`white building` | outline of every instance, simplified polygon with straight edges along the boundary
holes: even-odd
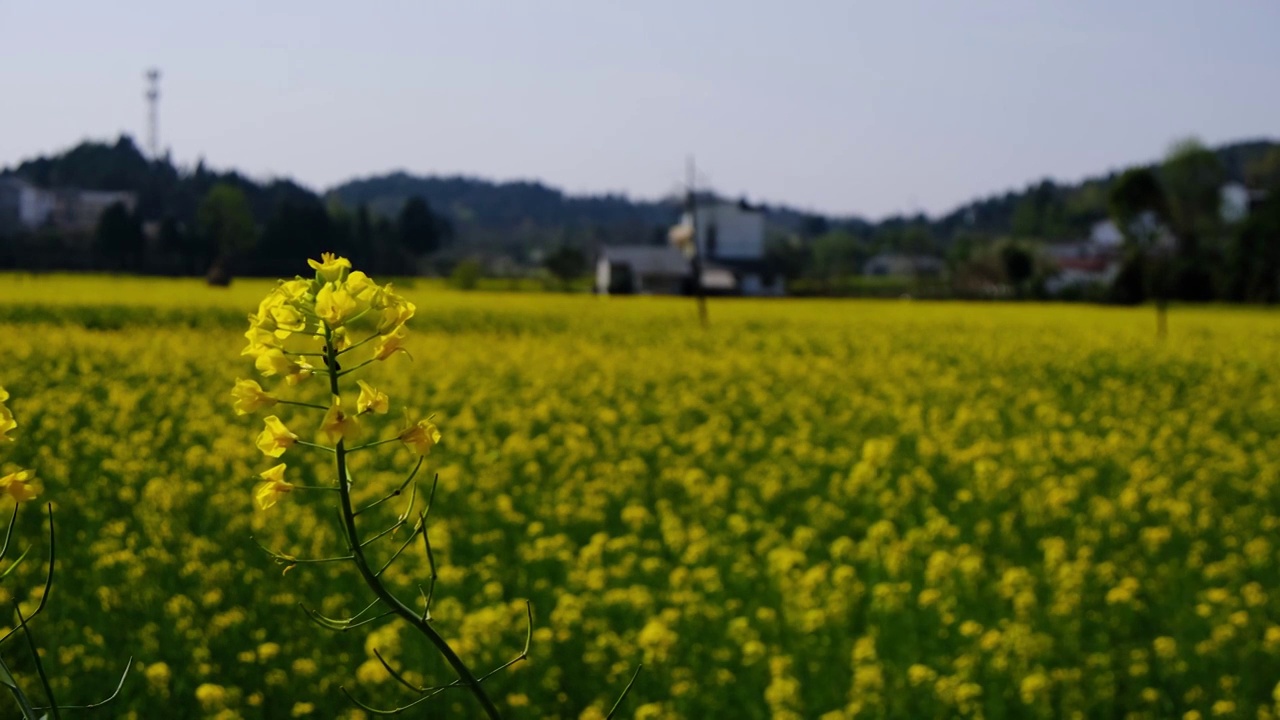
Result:
[[[751,295],[782,295],[785,291],[785,281],[781,274],[773,271],[765,259],[765,221],[764,212],[743,202],[714,202],[696,206],[693,212],[686,210],[670,234],[673,245],[687,243],[692,235],[703,265],[702,287],[712,291]]]
[[[20,178],[13,176],[0,177],[0,229],[21,230],[33,230],[43,226],[49,222],[57,204],[54,193],[36,186]]]
[[[113,204],[121,203],[132,212],[136,207],[138,197],[132,192],[85,190],[73,188],[44,189],[16,176],[0,176],[0,231],[33,231],[47,226],[63,232],[88,233],[94,230],[102,213]]]

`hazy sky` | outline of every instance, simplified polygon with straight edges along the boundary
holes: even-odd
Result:
[[[1015,188],[1046,175],[1069,180],[1159,156],[1173,139],[1195,133],[1209,143],[1280,134],[1280,4],[1277,0],[979,1],[639,1],[263,2],[81,2],[0,0],[0,165],[126,131],[145,142],[144,68],[162,67],[161,138],[179,162],[238,168],[256,177],[290,176],[318,190],[350,178],[402,168],[415,173],[460,173],[498,179],[539,179],[572,192],[619,191],[652,198],[677,187],[689,152],[717,191],[841,214],[882,215],[916,209],[939,213],[979,195]]]

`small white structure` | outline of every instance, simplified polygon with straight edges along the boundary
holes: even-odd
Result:
[[[596,265],[596,291],[601,294],[681,294],[687,292],[692,275],[689,260],[678,248],[670,246],[616,246],[603,248]]]
[[[83,190],[75,188],[43,189],[17,176],[0,176],[0,230],[32,231],[48,226],[60,231],[78,233],[93,232],[103,212],[113,204],[120,203],[132,212],[136,208],[137,198],[133,192]]]
[[[673,245],[684,247],[693,239],[703,266],[702,287],[710,292],[750,295],[781,295],[785,293],[785,281],[781,274],[773,271],[765,260],[765,220],[763,211],[744,202],[717,201],[695,206],[694,211],[685,210],[678,224],[671,229],[669,236]]]
[[[16,176],[0,176],[0,229],[33,230],[43,226],[48,223],[55,209],[56,197],[52,192],[38,187]]]

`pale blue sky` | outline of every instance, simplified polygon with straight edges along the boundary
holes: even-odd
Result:
[[[417,173],[461,173],[499,179],[536,178],[573,192],[619,191],[652,198],[675,188],[690,151],[718,191],[830,212],[876,217],[918,208],[932,213],[1048,175],[1069,180],[1159,156],[1173,139],[1195,133],[1209,143],[1280,134],[1280,3],[1275,0],[859,2],[855,0],[608,2],[603,0],[340,2],[92,2],[0,0],[0,165],[124,131],[146,140],[142,71],[151,64],[163,68],[161,136],[178,161],[241,169],[258,178],[283,174],[319,190],[348,178],[401,168]]]

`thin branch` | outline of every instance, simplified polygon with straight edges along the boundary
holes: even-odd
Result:
[[[277,402],[281,404],[318,409],[327,411],[330,408],[319,404],[295,401],[280,399],[277,398]]]
[[[368,443],[345,450],[349,454],[357,451],[375,447],[386,444],[398,441],[400,440],[399,436]]]
[[[365,583],[390,610],[414,626],[438,651],[471,693],[489,720],[501,720],[501,713],[470,669],[448,642],[438,632],[395,596],[372,570],[362,548],[352,504],[344,441],[338,440],[335,449],[335,460],[345,532],[355,565]],[[324,324],[326,358],[330,365],[336,364],[337,354],[332,339],[332,330]],[[330,389],[332,395],[340,395],[339,373],[330,373]],[[415,533],[425,527],[425,522],[410,535],[410,541]],[[348,374],[361,366],[340,373]],[[374,714],[383,714],[369,707]],[[343,686],[341,691],[351,697]],[[366,706],[351,698],[357,705]]]
[[[371,364],[377,360],[376,358],[371,358],[355,366],[340,371],[336,373],[335,378],[348,375]]]
[[[133,660],[131,655],[125,667],[124,671],[116,688],[112,694],[103,700],[91,704],[74,706],[65,706],[60,709],[67,710],[81,710],[92,709],[104,706],[117,698],[129,674]],[[45,710],[49,708],[39,707],[35,710]]]
[[[2,548],[0,548],[0,560],[2,560],[7,554],[14,528],[16,524],[16,520],[21,503],[15,501],[14,509],[12,515],[9,525],[6,531],[4,543]]]
[[[341,350],[337,351],[337,355],[341,355],[352,351],[382,336],[381,334],[376,333],[360,341]]]
[[[56,546],[55,541],[56,537],[54,528],[52,504],[50,501],[47,506],[49,530],[49,554],[48,569],[43,592],[40,600],[35,610],[27,617],[26,621],[33,619],[43,611],[47,604],[52,587],[55,562]],[[15,634],[24,624],[20,624],[0,638],[0,644],[2,644]]]
[[[13,561],[3,572],[0,572],[0,580],[6,577],[16,569],[29,553],[31,548],[29,547],[20,554],[18,558]]]
[[[13,606],[19,620],[19,626],[23,631],[40,680],[49,704],[49,709],[54,720],[60,720],[60,713],[47,675],[31,630],[21,611],[18,601],[14,600]]]
[[[355,623],[353,618],[347,621],[336,621],[323,615],[299,602],[299,605],[311,620],[322,627],[335,631],[343,632],[375,622],[394,614],[392,610]]]
[[[422,615],[422,620],[428,623],[431,619],[430,610],[434,595],[435,588],[438,577],[437,567],[435,562],[433,550],[428,537],[428,530],[424,524],[422,535],[426,554],[430,571],[428,591],[422,594],[422,588],[419,586],[420,593],[423,597],[424,603],[424,609]]]
[[[407,523],[403,520],[399,520],[394,524],[380,532],[371,538],[366,540],[361,543],[361,548],[366,547],[385,536],[397,530]]]
[[[279,563],[292,565],[297,564],[316,564],[342,561],[354,559],[352,555],[338,556],[323,558],[299,558],[274,551],[257,541],[253,535],[249,538],[264,551]]]
[[[4,683],[9,689],[11,693],[23,714],[23,717],[27,720],[34,720],[37,718],[35,709],[26,694],[14,679],[12,673],[5,662],[0,657],[0,670],[6,679]]]
[[[391,499],[400,495],[404,490],[413,480],[425,460],[425,456],[419,458],[419,461],[406,479],[396,490],[380,499],[358,510],[354,511],[353,515],[357,516]]]
[[[632,688],[638,677],[643,666],[642,664],[638,664],[636,670],[609,712],[604,720],[612,720]]]
[[[405,550],[413,540],[417,534],[423,530],[423,526],[420,520],[410,535],[401,546],[383,565],[374,575],[375,578],[380,577],[382,573],[386,571],[389,567]]]
[[[335,449],[327,446],[309,442],[298,439],[294,439],[294,443],[299,445],[313,448],[332,453],[334,453]]]

